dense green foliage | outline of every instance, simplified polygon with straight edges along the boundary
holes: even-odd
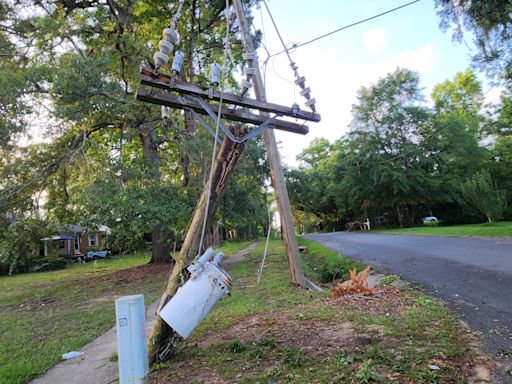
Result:
[[[79,224],[90,230],[105,224],[112,229],[106,245],[126,252],[153,243],[152,261],[168,260],[170,247],[180,242],[209,169],[212,138],[193,121],[188,112],[172,111],[168,124],[162,120],[159,107],[135,101],[141,63],[150,64],[162,31],[176,11],[178,2],[150,1],[34,1],[0,0],[0,236],[2,265],[11,272],[28,270],[37,252],[36,242],[20,247],[16,239],[25,233],[28,239],[40,236],[24,224],[35,218],[44,218],[41,228]],[[359,91],[349,134],[333,143],[318,138],[299,157],[303,167],[287,172],[295,219],[300,232],[314,229],[344,229],[346,221],[371,218],[382,224],[414,225],[421,216],[436,214],[446,223],[483,222],[487,214],[478,206],[484,199],[474,197],[477,191],[505,210],[501,213],[493,212],[491,216],[512,217],[512,137],[512,88],[508,87],[490,119],[482,116],[483,98],[481,86],[471,71],[460,73],[434,88],[431,103],[424,101],[417,74],[403,68]],[[238,27],[233,12],[225,13],[225,2],[215,0],[186,1],[176,28],[181,36],[176,48],[184,52],[185,60],[181,78],[205,85],[209,64],[222,61],[226,23],[230,22],[230,59],[227,65],[229,86],[237,90],[234,71],[241,69],[242,46],[237,40]],[[215,216],[225,238],[249,239],[264,233],[268,223],[267,198],[264,186],[269,177],[262,142],[250,141]],[[474,62],[498,77],[510,79],[510,5],[506,2],[436,0],[443,26],[459,25],[458,38],[465,28],[475,33],[479,50]],[[471,188],[482,171],[489,172],[489,189]],[[248,13],[258,0],[244,0]]]
[[[469,31],[473,34],[477,51],[473,57],[474,63],[493,77],[504,79],[508,81],[512,80],[512,3],[507,0],[434,0],[441,20],[440,25],[443,30],[447,30],[454,25],[453,38],[458,41],[462,41],[464,33]]]
[[[486,170],[475,173],[472,178],[466,181],[462,186],[463,196],[467,203],[476,208],[481,213],[485,215],[489,223],[502,219],[507,203],[503,190],[498,189],[496,184],[492,179],[490,173]]]
[[[413,226],[424,216],[437,215],[445,224],[489,221],[511,216],[506,208],[511,202],[511,190],[512,176],[510,159],[511,151],[509,131],[506,126],[509,118],[509,99],[505,97],[492,120],[482,115],[482,88],[472,71],[459,72],[454,78],[437,85],[432,92],[432,108],[425,100],[420,90],[418,74],[405,69],[399,69],[368,87],[362,87],[358,95],[358,101],[353,107],[353,120],[348,134],[331,144],[326,139],[316,139],[298,158],[302,164],[299,169],[289,170],[287,174],[291,198],[300,230],[325,229],[343,229],[347,222],[370,218],[374,225],[398,225],[402,227]],[[489,127],[495,127],[490,134]]]
[[[44,221],[34,218],[27,218],[20,221],[15,225],[10,226],[4,230],[0,245],[0,269],[6,268],[9,274],[21,272],[28,272],[32,270],[38,261],[42,262],[40,255],[40,249],[41,245],[40,238],[51,233],[51,230]]]
[[[20,219],[42,217],[57,228],[68,224],[79,224],[91,230],[105,224],[113,230],[106,240],[109,247],[122,251],[136,250],[149,241],[153,241],[153,261],[168,259],[171,244],[180,242],[194,206],[208,172],[213,139],[185,113],[173,110],[168,124],[161,119],[160,107],[136,101],[133,96],[139,85],[139,68],[142,63],[150,64],[162,31],[177,10],[177,2],[119,0],[106,2],[0,1],[0,148],[0,239],[11,243],[9,260],[22,260],[27,256],[10,240]],[[183,79],[204,83],[210,63],[222,60],[226,25],[225,1],[198,0],[185,3],[176,28],[180,36],[176,49],[185,52],[185,63],[181,75]],[[260,235],[267,222],[261,165],[266,157],[260,142],[250,142],[247,146],[242,168],[231,182],[218,216],[223,220],[223,230],[243,239]],[[241,44],[236,44],[237,26],[232,8],[229,13],[232,44],[227,77],[230,86],[237,88],[231,73],[241,66]],[[34,135],[45,138],[43,143],[26,145],[23,139]],[[256,1],[246,0],[248,12]],[[26,269],[21,262],[13,271]],[[168,65],[162,71],[171,72]]]

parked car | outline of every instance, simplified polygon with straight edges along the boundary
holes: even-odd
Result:
[[[437,222],[438,220],[438,218],[434,216],[430,216],[422,218],[422,222],[424,223],[429,222]]]
[[[107,257],[111,255],[111,252],[108,250],[104,250],[100,251],[89,251],[85,256],[85,260],[89,260],[106,258]]]

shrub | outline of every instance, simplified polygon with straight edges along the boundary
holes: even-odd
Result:
[[[8,273],[12,274],[31,271],[36,262],[40,257],[41,238],[46,236],[51,233],[51,230],[46,222],[40,219],[34,218],[26,218],[13,224],[4,231],[0,244],[0,264],[8,265]]]

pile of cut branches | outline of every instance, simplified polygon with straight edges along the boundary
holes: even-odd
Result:
[[[360,294],[373,293],[378,291],[380,289],[377,287],[368,288],[368,281],[367,283],[368,274],[371,268],[371,265],[368,265],[365,269],[358,274],[357,273],[355,268],[349,269],[350,275],[350,280],[337,284],[332,290],[333,296],[338,297],[346,295],[355,294]]]

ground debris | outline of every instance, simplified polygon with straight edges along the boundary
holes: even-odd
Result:
[[[332,294],[336,297],[347,295],[361,294],[374,293],[379,291],[380,289],[378,286],[374,287],[369,287],[367,279],[368,279],[368,274],[371,268],[371,265],[368,265],[364,270],[357,274],[355,268],[349,269],[350,275],[350,280],[341,283],[332,288]]]

